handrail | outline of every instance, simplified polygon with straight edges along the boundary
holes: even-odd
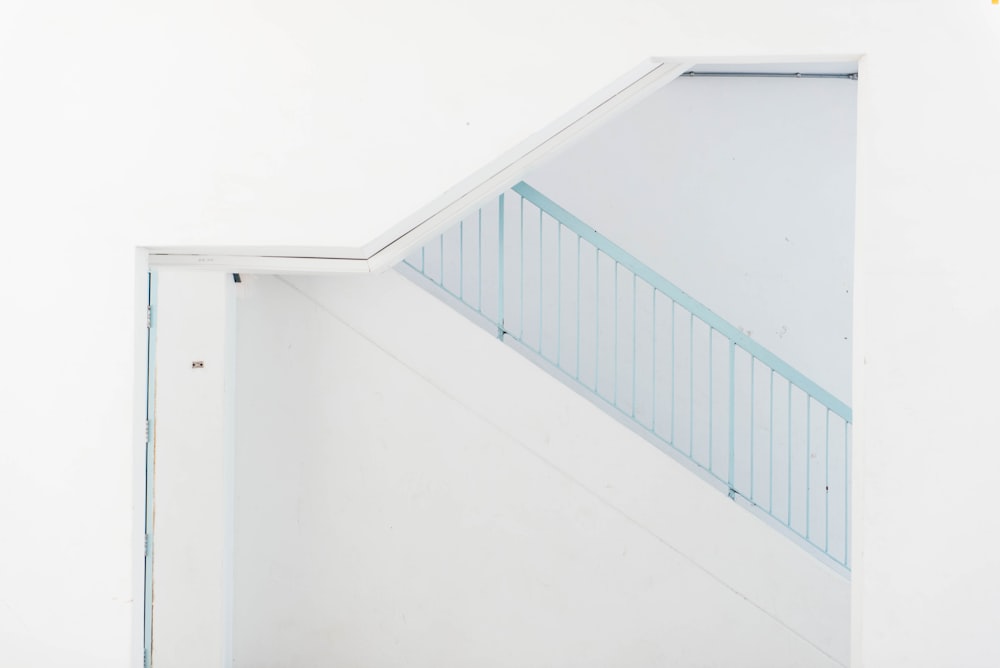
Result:
[[[513,190],[615,260],[681,305],[707,324],[780,374],[847,421],[852,422],[852,412],[849,406],[763,346],[623,249],[528,184],[522,181],[513,186]]]
[[[729,322],[528,184],[520,182],[402,261],[415,277],[489,327],[500,338],[581,393],[662,450],[675,457],[797,541],[848,571],[850,550],[850,407]]]

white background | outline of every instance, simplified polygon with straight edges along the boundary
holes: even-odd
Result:
[[[468,174],[651,55],[780,56],[864,54],[859,91],[854,370],[856,522],[853,620],[855,665],[992,665],[997,661],[994,631],[1000,621],[1000,579],[993,531],[996,410],[997,265],[990,232],[1000,209],[1000,95],[992,84],[1000,64],[1000,10],[985,0],[856,0],[834,3],[768,1],[564,3],[328,5],[317,3],[173,3],[154,14],[125,3],[28,3],[14,0],[0,8],[0,189],[0,297],[5,364],[0,391],[0,529],[4,544],[0,574],[0,660],[13,666],[137,666],[140,532],[136,532],[141,426],[133,406],[141,378],[135,247],[155,243],[366,243]]]

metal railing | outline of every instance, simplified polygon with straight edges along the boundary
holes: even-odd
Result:
[[[849,570],[850,538],[850,407],[608,239],[522,181],[404,260],[414,278],[426,281],[518,349],[546,367],[665,452],[670,453],[777,526],[845,570]]]

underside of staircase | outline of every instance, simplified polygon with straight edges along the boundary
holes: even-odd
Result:
[[[250,277],[239,303],[237,426],[234,654],[238,665],[304,665],[507,666],[520,665],[836,666],[848,663],[849,580],[705,482],[681,459],[664,454],[553,371],[520,354],[459,312],[397,272],[355,277]]]

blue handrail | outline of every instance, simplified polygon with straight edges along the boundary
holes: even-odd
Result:
[[[724,319],[699,302],[626,251],[584,223],[575,216],[523,181],[512,187],[514,191],[590,243],[618,261],[622,265],[679,304],[724,336],[779,373],[846,420],[851,421],[851,408],[846,404]]]
[[[849,570],[850,508],[850,407],[733,325],[528,184],[520,182],[403,261],[412,275],[494,329],[498,337],[539,363],[661,449],[689,465],[781,530],[843,569]]]

